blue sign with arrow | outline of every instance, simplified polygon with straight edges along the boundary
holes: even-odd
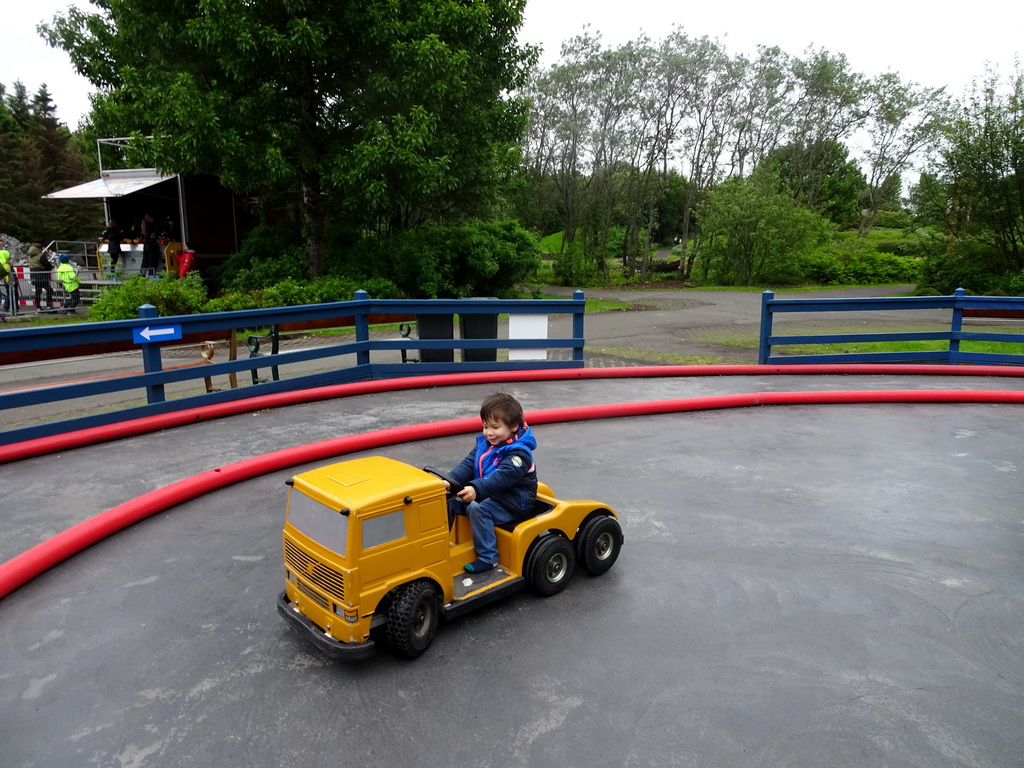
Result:
[[[182,327],[179,325],[171,325],[167,326],[147,326],[143,328],[133,328],[133,341],[138,344],[182,339]]]

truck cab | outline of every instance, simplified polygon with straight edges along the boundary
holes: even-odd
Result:
[[[276,601],[280,615],[332,658],[359,659],[373,655],[380,639],[398,655],[414,659],[428,648],[442,618],[451,618],[528,587],[544,597],[556,594],[566,586],[577,564],[593,575],[606,572],[617,559],[623,538],[615,511],[594,501],[558,501],[548,486],[540,482],[533,516],[497,528],[499,565],[483,574],[465,572],[464,566],[475,558],[469,520],[462,515],[449,522],[444,474],[384,457],[367,457],[336,463],[296,475],[290,480],[284,531],[285,588]]]

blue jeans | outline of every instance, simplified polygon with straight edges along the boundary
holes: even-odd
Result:
[[[504,524],[520,518],[522,516],[511,512],[492,499],[487,499],[482,502],[471,502],[467,505],[457,499],[449,501],[449,511],[454,514],[468,516],[470,520],[474,547],[479,559],[490,564],[498,564],[497,538],[494,526]]]

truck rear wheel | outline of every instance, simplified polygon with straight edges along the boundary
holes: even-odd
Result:
[[[436,585],[428,581],[417,581],[399,587],[388,609],[385,631],[386,642],[391,649],[398,654],[410,659],[419,657],[431,644],[438,627],[441,604],[440,596]]]
[[[623,539],[620,525],[614,517],[604,515],[590,519],[584,524],[577,537],[577,558],[583,568],[593,575],[600,575],[609,570],[617,559]]]
[[[528,565],[525,576],[528,584],[533,591],[542,596],[552,596],[565,588],[573,572],[575,560],[573,548],[570,542],[560,536],[553,535],[539,540],[535,545],[536,549],[527,559]]]

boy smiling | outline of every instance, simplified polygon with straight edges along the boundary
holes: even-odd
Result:
[[[468,572],[481,573],[490,570],[498,563],[497,540],[494,526],[531,517],[537,490],[537,476],[532,452],[537,446],[536,439],[525,421],[521,405],[513,396],[503,393],[495,393],[484,399],[480,412],[482,427],[474,448],[450,474],[453,479],[464,487],[448,505],[451,513],[469,516],[477,558],[464,566]]]

